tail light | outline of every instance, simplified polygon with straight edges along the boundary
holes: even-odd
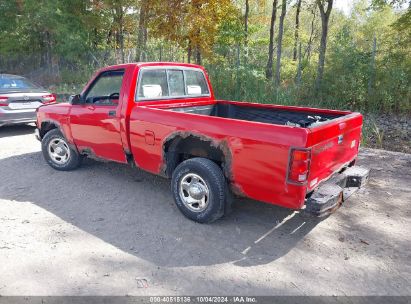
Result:
[[[8,101],[7,103],[8,97],[2,96],[0,96],[0,97],[0,106],[8,106]]]
[[[56,94],[50,94],[42,96],[43,102],[43,104],[47,104],[56,102]]]
[[[289,164],[288,174],[287,178],[287,182],[290,183],[302,185],[307,182],[309,173],[311,156],[311,151],[308,149],[298,149],[292,148],[291,150]]]

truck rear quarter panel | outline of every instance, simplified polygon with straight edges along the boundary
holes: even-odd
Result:
[[[290,146],[305,147],[309,130],[285,126],[278,126],[258,123],[176,112],[149,107],[136,105],[132,110],[130,116],[130,140],[132,152],[137,166],[155,174],[160,174],[165,164],[164,149],[164,143],[176,134],[190,134],[211,140],[214,145],[227,147],[230,154],[228,179],[233,189],[242,195],[257,200],[297,209],[303,206],[307,187],[287,184],[286,179]]]

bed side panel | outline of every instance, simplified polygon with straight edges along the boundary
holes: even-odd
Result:
[[[290,146],[296,146],[305,147],[308,131],[303,129],[285,126],[277,126],[259,123],[232,120],[223,118],[177,112],[144,107],[136,107],[131,111],[130,124],[130,138],[132,150],[136,164],[143,169],[156,174],[160,174],[164,165],[163,145],[166,140],[177,132],[191,134],[201,137],[211,139],[215,145],[228,148],[231,159],[231,169],[228,177],[233,188],[239,194],[258,200],[291,208],[299,208],[303,205],[306,191],[304,186],[287,185],[286,180],[286,172]]]

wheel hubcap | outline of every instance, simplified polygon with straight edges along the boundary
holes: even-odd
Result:
[[[183,202],[188,209],[195,212],[202,212],[207,208],[208,204],[209,194],[209,190],[207,185],[203,179],[197,174],[189,173],[182,178],[180,182],[180,197]]]
[[[54,139],[49,143],[48,148],[48,152],[50,157],[53,161],[54,162],[61,165],[65,164],[69,159],[70,157],[70,150],[67,144],[64,140],[60,139]]]

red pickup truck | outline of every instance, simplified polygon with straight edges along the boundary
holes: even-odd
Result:
[[[363,118],[361,114],[343,111],[216,100],[206,71],[198,65],[171,63],[134,63],[107,67],[98,71],[79,95],[72,96],[70,102],[43,106],[37,110],[37,138],[41,140],[44,159],[56,170],[72,170],[79,166],[85,156],[122,163],[131,163],[146,171],[172,179],[172,191],[176,204],[183,214],[192,220],[203,223],[211,222],[223,216],[228,209],[233,195],[245,197],[293,209],[302,209],[319,216],[328,214],[339,207],[352,189],[361,187],[368,180],[368,169],[354,166],[359,148]]]

